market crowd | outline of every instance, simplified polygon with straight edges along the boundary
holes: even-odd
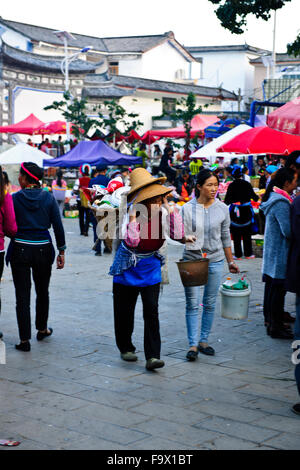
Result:
[[[187,361],[196,361],[199,354],[213,356],[215,351],[209,340],[213,324],[217,298],[225,264],[231,273],[239,273],[238,261],[243,257],[251,262],[254,257],[252,236],[259,233],[264,235],[262,280],[265,284],[263,304],[266,334],[275,339],[300,340],[300,151],[294,152],[287,157],[258,156],[251,176],[245,163],[236,158],[226,167],[220,161],[213,165],[200,161],[180,160],[169,144],[162,153],[156,143],[151,158],[140,148],[143,165],[132,170],[127,167],[112,170],[101,164],[92,171],[88,164],[81,167],[81,175],[75,183],[73,193],[77,199],[80,235],[87,236],[92,225],[95,256],[102,256],[104,243],[104,253],[113,253],[110,273],[113,283],[113,307],[115,338],[122,360],[132,362],[139,360],[132,340],[135,308],[139,294],[143,304],[144,330],[144,349],[147,371],[165,367],[161,356],[161,342],[159,322],[159,304],[160,288],[166,263],[165,255],[166,235],[182,244],[182,259],[186,261],[209,260],[207,279],[202,291],[199,286],[184,286],[186,302]],[[33,163],[21,163],[19,178],[20,190],[10,195],[8,178],[0,168],[0,270],[2,275],[5,260],[11,266],[16,298],[16,313],[20,342],[15,346],[18,351],[28,352],[31,348],[31,320],[30,307],[31,273],[35,284],[36,298],[35,326],[37,340],[41,341],[53,334],[53,329],[48,325],[49,307],[49,286],[54,260],[58,269],[64,269],[66,244],[62,218],[65,212],[64,202],[67,185],[62,171],[58,170],[52,184],[52,191],[45,191],[42,186],[43,170]],[[111,243],[99,236],[99,212],[103,203],[116,208],[117,196],[126,200],[123,224],[126,230]],[[286,291],[296,293],[296,319],[284,309]],[[300,365],[296,365],[295,376],[300,395]],[[4,237],[10,237],[9,248],[4,252]],[[300,402],[293,406],[293,412],[300,414]],[[53,227],[57,254],[49,231]],[[257,177],[255,186],[251,177]]]

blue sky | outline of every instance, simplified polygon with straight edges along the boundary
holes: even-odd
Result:
[[[206,0],[108,0],[87,0],[79,3],[69,0],[51,0],[46,8],[46,3],[39,0],[27,0],[22,2],[18,1],[17,8],[15,1],[9,2],[2,2],[0,14],[3,18],[58,29],[63,29],[74,32],[101,37],[114,36],[159,34],[172,30],[177,40],[187,46],[206,45],[239,44],[246,42],[251,45],[272,50],[273,32],[273,21],[265,22],[252,16],[248,19],[248,31],[242,35],[234,35],[222,28],[214,12],[214,6]],[[299,30],[300,0],[293,0],[277,12],[276,52],[286,52],[286,44],[294,40]]]

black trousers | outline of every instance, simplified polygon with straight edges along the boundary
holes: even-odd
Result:
[[[51,244],[37,246],[33,246],[22,244],[15,244],[11,258],[11,265],[16,297],[16,310],[20,341],[31,340],[31,325],[30,304],[31,282],[31,271],[33,277],[36,293],[36,316],[35,325],[37,330],[45,330],[47,327],[49,308],[49,285],[51,274],[53,258],[53,248]]]
[[[241,258],[243,254],[242,250],[241,241],[243,238],[243,246],[244,256],[247,257],[251,256],[253,253],[252,249],[251,232],[251,225],[244,227],[236,227],[231,225],[230,228],[231,233],[233,238],[234,248],[234,253],[237,258]]]
[[[286,292],[284,286],[284,282],[276,282],[270,277],[265,275],[265,279],[264,302],[263,307],[265,323],[269,324],[271,330],[275,330],[282,329],[283,325],[284,303]]]
[[[114,309],[114,320],[116,344],[121,353],[130,352],[135,352],[135,347],[132,343],[132,336],[134,328],[134,313],[138,295],[141,294],[143,306],[144,330],[144,351],[146,360],[153,358],[160,358],[161,341],[159,327],[158,302],[160,287],[159,283],[151,286],[143,287],[126,286],[118,283],[113,283]]]
[[[80,203],[79,207],[79,222],[80,230],[81,234],[88,233],[89,228],[90,216],[90,210],[91,209],[83,207]]]

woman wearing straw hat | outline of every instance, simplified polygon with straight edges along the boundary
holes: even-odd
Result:
[[[143,306],[144,326],[144,349],[146,361],[146,369],[151,370],[163,367],[164,363],[160,358],[161,343],[159,330],[158,301],[161,278],[161,267],[163,260],[159,250],[164,243],[163,226],[163,212],[161,208],[163,204],[170,224],[170,237],[183,243],[194,240],[194,237],[185,238],[179,213],[173,211],[167,202],[166,196],[173,190],[161,184],[166,178],[153,178],[148,171],[142,168],[136,168],[131,174],[131,189],[127,196],[130,208],[128,214],[129,220],[121,243],[116,253],[115,258],[109,273],[114,276],[113,281],[114,309],[114,318],[116,342],[121,354],[121,358],[126,361],[136,361],[135,347],[132,343],[132,336],[134,325],[134,312],[138,295],[141,294]]]

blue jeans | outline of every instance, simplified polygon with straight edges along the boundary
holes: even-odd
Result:
[[[300,295],[296,295],[296,319],[294,333],[294,340],[296,340],[300,341]],[[298,389],[299,395],[300,393],[300,364],[297,364],[295,368],[295,377]],[[298,346],[299,350],[298,358],[300,359],[300,345]]]
[[[204,287],[203,300],[202,298],[203,307],[201,329],[200,338],[198,341],[198,323],[199,315],[200,293],[200,286],[190,287],[185,287],[186,303],[186,321],[189,346],[197,346],[198,342],[207,342],[212,327],[217,296],[223,272],[224,261],[222,260],[217,262],[210,262],[209,267],[208,282]]]

